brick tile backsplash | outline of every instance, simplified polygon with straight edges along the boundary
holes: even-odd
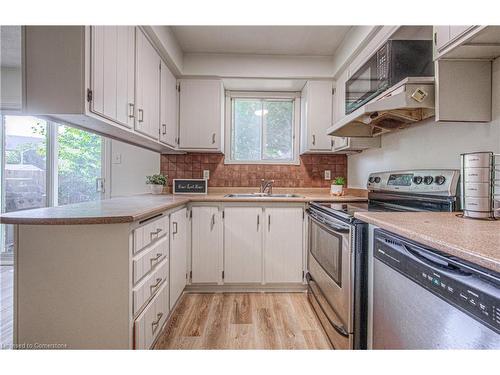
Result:
[[[161,173],[168,176],[169,186],[173,185],[172,180],[176,178],[203,178],[203,170],[210,170],[209,187],[259,187],[261,179],[275,179],[274,187],[329,187],[331,181],[324,180],[324,170],[331,170],[332,177],[339,176],[347,177],[347,155],[336,155],[314,154],[300,156],[300,165],[277,165],[255,164],[224,164],[224,155],[220,154],[196,153],[191,153],[183,155],[161,155]]]

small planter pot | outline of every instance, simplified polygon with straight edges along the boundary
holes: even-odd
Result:
[[[331,189],[330,194],[333,195],[337,196],[341,196],[343,192],[343,185],[331,185]]]
[[[156,195],[161,194],[162,194],[164,186],[163,185],[155,184],[150,184],[151,193]]]

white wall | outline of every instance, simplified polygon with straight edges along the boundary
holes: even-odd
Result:
[[[348,183],[349,187],[365,188],[369,173],[373,172],[389,170],[419,168],[460,168],[460,154],[465,152],[484,151],[492,151],[500,154],[500,58],[495,60],[493,67],[493,122],[485,124],[443,123],[438,123],[431,119],[409,128],[394,133],[390,133],[382,136],[382,147],[378,149],[366,150],[359,154],[348,156]]]
[[[130,195],[136,194],[149,193],[149,188],[145,183],[145,177],[152,174],[159,173],[160,169],[160,154],[155,152],[144,149],[114,140],[111,140],[111,197]],[[117,156],[120,156],[121,160],[119,164],[116,163]]]

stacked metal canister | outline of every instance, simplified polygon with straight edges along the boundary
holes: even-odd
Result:
[[[462,196],[462,206],[465,217],[484,219],[493,219],[497,216],[500,216],[500,200],[495,200],[495,189],[498,182],[496,178],[497,171],[495,170],[500,166],[495,164],[495,159],[496,155],[492,152],[479,152],[475,153],[461,154],[462,176],[461,190]]]

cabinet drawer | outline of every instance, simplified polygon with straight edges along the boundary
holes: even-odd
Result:
[[[168,234],[169,220],[168,216],[163,216],[153,221],[146,223],[142,226],[134,230],[133,234],[134,240],[134,254],[138,253],[141,250],[153,242],[163,237]]]
[[[133,260],[133,281],[134,285],[150,272],[167,256],[168,252],[168,238],[164,237],[163,239],[151,245],[151,247],[140,254],[137,258]]]
[[[145,304],[151,297],[155,295],[158,290],[165,284],[168,283],[168,268],[169,270],[168,258],[165,258],[155,269],[150,276],[146,277],[138,286],[134,288],[133,293],[133,311],[134,315],[139,311],[140,311]]]
[[[149,349],[160,331],[167,318],[169,312],[168,303],[168,285],[164,283],[157,294],[135,321],[134,324],[134,349]]]

